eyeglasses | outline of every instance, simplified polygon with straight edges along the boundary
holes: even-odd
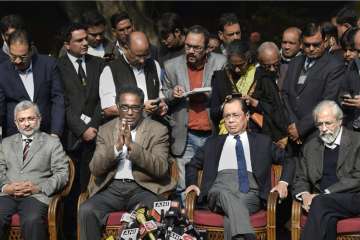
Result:
[[[192,45],[188,44],[185,44],[185,50],[188,51],[191,49],[195,50],[193,51],[196,52],[200,52],[205,48],[201,46]]]
[[[34,116],[30,117],[24,118],[19,118],[15,120],[20,124],[24,124],[26,122],[34,123],[38,118],[39,117]]]
[[[29,55],[31,54],[27,54],[22,56],[18,56],[10,54],[10,58],[12,62],[14,62],[19,58],[21,62],[27,62],[31,56]]]
[[[123,104],[119,106],[119,109],[123,112],[127,112],[131,109],[132,111],[137,113],[142,111],[143,107],[143,105],[129,105]]]
[[[315,125],[318,129],[319,128],[325,126],[327,128],[331,127],[332,125],[336,123],[336,121],[326,121],[324,122],[316,122]]]
[[[239,113],[229,113],[231,114],[227,114],[223,116],[224,120],[227,121],[228,121],[233,118],[236,119],[237,119],[243,116],[243,114]]]
[[[311,48],[309,47],[313,46],[313,48],[320,48],[323,42],[311,43],[309,43],[303,42],[303,46],[306,48]]]
[[[266,70],[272,70],[272,68],[277,69],[280,67],[280,60],[275,63],[271,64],[261,64],[262,67]]]

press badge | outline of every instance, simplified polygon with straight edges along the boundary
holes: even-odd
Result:
[[[304,84],[306,80],[306,75],[301,75],[298,80],[298,84]]]

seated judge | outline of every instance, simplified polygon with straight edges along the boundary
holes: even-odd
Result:
[[[223,116],[225,127],[228,131],[227,135],[212,136],[193,158],[187,167],[186,172],[187,187],[186,194],[194,190],[198,196],[198,204],[202,205],[207,204],[210,210],[224,214],[224,240],[237,239],[255,239],[255,235],[251,225],[249,215],[260,210],[265,202],[271,189],[271,166],[273,162],[282,162],[285,158],[285,152],[276,148],[275,144],[273,144],[271,138],[265,135],[247,131],[247,126],[249,119],[249,115],[246,104],[240,97],[234,97],[228,96],[223,106]],[[287,197],[287,188],[292,178],[293,166],[289,164],[285,164],[280,183],[272,191],[278,191],[281,198]],[[197,171],[203,169],[202,182],[201,186],[196,186],[197,178]]]

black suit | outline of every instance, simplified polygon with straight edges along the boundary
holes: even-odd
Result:
[[[64,102],[63,89],[55,59],[44,55],[35,54],[32,58],[32,67],[34,86],[34,102],[38,105],[42,118],[41,125],[40,127],[42,131],[61,135],[63,131],[65,110],[64,107]],[[31,100],[14,65],[10,61],[6,61],[0,64],[0,111],[1,125],[3,128],[3,136],[8,136],[18,132],[14,122],[14,107],[20,102],[24,100]]]
[[[0,63],[4,62],[9,60],[9,56],[4,52],[2,48],[0,50]]]
[[[291,184],[294,172],[294,165],[289,161],[284,162],[284,152],[276,149],[270,138],[266,135],[248,132],[248,136],[250,149],[250,154],[252,166],[253,174],[259,186],[259,193],[262,200],[266,201],[271,187],[271,166],[273,162],[279,164],[283,162],[284,167],[281,179]],[[202,181],[200,188],[200,195],[198,201],[199,204],[206,202],[208,192],[213,184],[217,176],[220,157],[227,135],[222,135],[218,136],[214,136],[209,138],[206,143],[195,155],[187,166],[186,171],[186,186],[196,185],[197,181],[197,170],[203,170]],[[261,148],[257,148],[257,146],[262,146]]]
[[[303,68],[306,57],[302,55],[295,58],[289,63],[287,74],[284,81],[283,90],[283,99],[289,115],[289,124],[295,123],[300,136],[302,139],[306,139],[307,136],[315,131],[315,127],[312,112],[316,105],[323,100],[336,100],[344,72],[344,67],[343,63],[328,53],[324,53],[321,57],[317,59],[314,65],[309,69],[305,83],[298,87],[297,85],[300,74]]]
[[[66,223],[65,226],[65,232],[69,239],[76,231],[76,201],[79,194],[87,188],[90,176],[89,163],[93,155],[95,148],[95,139],[88,142],[82,141],[82,135],[89,127],[98,128],[101,124],[102,118],[99,94],[99,78],[104,66],[104,61],[100,58],[89,55],[85,55],[86,76],[86,86],[83,86],[77,74],[77,70],[66,54],[59,60],[58,64],[64,85],[65,91],[66,125],[63,141],[65,147],[69,155],[76,163],[76,175],[73,187],[66,204],[68,210],[65,214]],[[90,123],[85,123],[81,118],[83,114],[91,118]]]

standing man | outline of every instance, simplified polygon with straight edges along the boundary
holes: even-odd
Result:
[[[115,37],[115,41],[112,44],[108,45],[107,49],[105,49],[105,54],[109,55],[113,55],[111,56],[116,59],[120,57],[124,52],[124,48],[127,42],[127,37],[128,39],[129,34],[136,30],[133,22],[127,12],[122,11],[111,16],[110,21],[111,23],[113,36]],[[150,50],[151,56],[152,58],[157,60],[158,58],[158,49],[154,46],[150,44]]]
[[[100,84],[99,93],[101,101],[101,106],[106,117],[114,117],[119,115],[115,100],[119,89],[125,84],[130,84],[139,87],[144,92],[145,98],[145,113],[163,116],[167,110],[167,104],[159,98],[163,98],[162,90],[162,85],[160,79],[161,71],[160,66],[157,61],[151,58],[150,49],[150,45],[147,36],[142,32],[132,32],[128,37],[123,49],[123,55],[105,67],[100,77]]]
[[[80,240],[96,240],[101,239],[102,233],[102,226],[106,224],[107,218],[110,212],[122,210],[130,210],[140,202],[150,208],[154,205],[152,203],[161,199],[161,193],[171,190],[176,185],[171,180],[169,172],[170,167],[169,144],[169,136],[167,128],[161,124],[148,118],[143,119],[144,96],[143,92],[135,86],[131,85],[125,85],[119,90],[117,105],[119,109],[119,117],[107,123],[100,128],[98,133],[96,150],[90,164],[90,169],[97,181],[92,183],[89,187],[90,193],[90,198],[80,206],[79,214],[80,236]]]
[[[351,9],[347,7],[344,7],[337,13],[336,18],[336,24],[338,35],[338,39],[341,39],[342,36],[349,28],[358,26],[357,25],[358,17],[354,9]]]
[[[29,101],[25,100],[16,105],[13,114],[16,116],[14,120],[18,129],[19,133],[3,139],[0,149],[0,186],[1,190],[0,197],[0,238],[3,239],[6,227],[10,224],[12,215],[16,213],[20,214],[21,229],[22,237],[26,240],[48,240],[48,235],[47,226],[44,222],[48,214],[48,205],[53,195],[62,189],[68,181],[68,159],[58,138],[55,138],[39,130],[40,129],[41,115],[37,105]]]
[[[229,43],[236,39],[241,40],[241,30],[239,21],[237,17],[234,13],[225,13],[224,15],[223,13],[219,19],[218,28],[218,35],[222,43],[221,44],[219,48],[214,52],[221,53],[226,56],[226,48]]]
[[[296,176],[294,182],[294,194],[297,200],[302,201],[302,208],[309,213],[301,239],[336,240],[336,224],[339,219],[354,215],[359,209],[358,205],[349,205],[358,194],[350,194],[360,192],[360,135],[341,126],[343,115],[342,111],[334,101],[325,100],[319,103],[315,108],[313,112],[314,120],[319,131],[319,136],[312,138],[309,142],[305,144],[296,169]]]
[[[321,29],[320,25],[313,23],[309,23],[303,31],[302,38],[304,55],[298,56],[290,62],[286,77],[284,81],[283,92],[283,98],[286,110],[289,116],[288,133],[290,139],[295,143],[300,143],[305,140],[316,130],[312,115],[312,111],[319,102],[326,99],[333,100],[337,99],[337,97],[344,72],[344,67],[343,63],[329,54],[326,50],[324,44],[325,36]]]
[[[198,204],[208,206],[213,212],[220,212],[224,214],[224,240],[252,239],[256,239],[253,229],[250,223],[249,215],[260,210],[267,199],[271,185],[271,166],[273,162],[278,162],[283,160],[284,152],[276,151],[271,139],[268,136],[251,132],[246,130],[249,119],[249,113],[245,102],[240,98],[229,95],[224,104],[223,113],[223,117],[225,121],[225,126],[229,134],[210,137],[204,146],[200,148],[187,167],[187,171],[186,175],[187,185],[186,194],[194,190],[199,197]],[[281,180],[273,190],[279,192],[280,198],[287,197],[287,187],[291,180],[294,168],[293,165],[284,164]],[[203,170],[201,186],[197,186],[197,174],[198,170]],[[259,145],[262,151],[257,151]]]
[[[28,34],[23,30],[18,30],[9,35],[9,45],[10,61],[3,62],[0,66],[0,116],[3,136],[9,136],[17,132],[13,112],[16,104],[26,99],[35,103],[38,105],[42,118],[40,129],[45,132],[59,136],[62,134],[64,125],[64,117],[65,113],[64,104],[63,88],[55,59],[47,56],[34,53],[29,41]]]
[[[9,54],[10,56],[8,42],[10,34],[15,31],[18,30],[24,29],[24,22],[22,18],[18,15],[10,14],[12,15],[7,15],[1,18],[0,22],[0,26],[1,36],[3,41],[3,45],[1,49],[0,50],[0,63],[9,59]]]
[[[160,49],[159,56],[159,60],[161,67],[165,61],[178,56],[184,54],[185,28],[182,18],[176,13],[167,12],[161,15],[160,19],[157,21],[156,25],[159,38],[162,45]]]
[[[177,157],[177,161],[180,175],[177,189],[178,193],[185,191],[185,165],[191,160],[197,149],[203,145],[207,138],[211,134],[212,126],[209,115],[209,104],[210,92],[200,93],[187,96],[183,94],[196,88],[211,87],[211,79],[214,71],[222,69],[227,59],[223,55],[207,52],[207,47],[209,36],[208,32],[203,26],[196,25],[189,28],[185,41],[185,54],[169,60],[165,62],[164,67],[165,72],[164,79],[164,95],[166,96],[170,109],[171,116],[173,120],[170,124],[172,128],[171,136],[172,134],[171,146],[172,154]]]
[[[66,126],[63,138],[63,143],[68,154],[76,163],[76,171],[75,178],[72,190],[66,202],[67,209],[70,210],[65,212],[65,227],[65,235],[67,235],[67,239],[71,239],[71,235],[76,234],[76,202],[79,194],[87,188],[90,176],[89,163],[95,150],[98,127],[101,125],[102,119],[99,94],[99,78],[103,68],[104,61],[100,58],[92,56],[87,54],[88,47],[86,27],[83,25],[74,23],[69,26],[64,33],[64,47],[66,50],[66,55],[59,59],[58,65],[63,82],[65,91]]]
[[[296,57],[297,56],[301,55],[301,35],[302,33],[300,29],[296,27],[289,27],[283,32],[281,46],[280,54],[281,58],[280,73],[279,78],[277,83],[279,87],[280,91],[282,89],[284,80],[287,72],[290,61]]]

